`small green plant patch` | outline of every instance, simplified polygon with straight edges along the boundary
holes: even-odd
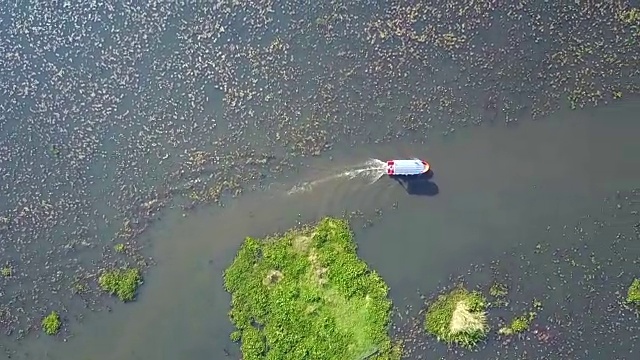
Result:
[[[509,302],[507,299],[508,289],[507,285],[498,282],[494,282],[489,289],[489,293],[491,300],[488,306],[495,307],[504,307],[508,306]]]
[[[537,314],[542,308],[542,304],[538,299],[534,299],[531,306],[533,311],[530,311],[526,314],[521,316],[515,317],[508,326],[505,326],[499,329],[498,333],[502,335],[511,335],[521,333],[527,331],[530,327]]]
[[[231,335],[232,340],[241,342],[241,351],[245,360],[267,359],[313,359],[332,360],[399,359],[401,354],[399,346],[393,346],[388,334],[390,322],[391,304],[387,297],[388,288],[380,276],[358,258],[350,229],[345,221],[326,217],[316,227],[290,231],[283,235],[259,240],[250,237],[245,240],[232,264],[224,273],[225,288],[232,296],[230,318],[237,329]]]
[[[515,317],[509,325],[504,327],[500,328],[498,332],[503,335],[511,335],[521,333],[528,330],[532,321],[535,316],[530,314],[529,316],[521,316]]]
[[[504,284],[496,282],[491,285],[491,286],[489,290],[489,294],[493,297],[498,297],[496,298],[504,297],[509,294],[508,293],[508,287]]]
[[[630,286],[628,290],[627,295],[626,301],[630,304],[637,305],[635,306],[640,306],[640,279],[635,279]]]
[[[532,319],[529,317],[524,316],[520,316],[513,319],[513,320],[510,327],[514,333],[520,333],[525,331],[529,329],[530,323]]]
[[[59,331],[61,327],[61,320],[59,315],[56,311],[52,311],[50,314],[43,318],[41,326],[46,335],[52,335],[50,336],[56,335]]]
[[[10,266],[6,266],[0,269],[0,274],[5,277],[11,277],[12,275],[12,269]]]
[[[485,339],[489,330],[486,311],[487,307],[487,302],[480,292],[471,292],[461,287],[457,287],[448,293],[439,295],[437,299],[428,307],[426,315],[425,328],[428,333],[434,336],[440,341],[465,347],[472,348]]]
[[[98,282],[101,289],[109,294],[118,296],[118,298],[124,302],[132,301],[135,298],[137,289],[142,283],[142,277],[138,268],[123,268],[106,271],[99,277]]]
[[[120,253],[121,253],[125,252],[126,248],[125,244],[121,243],[117,243],[119,244],[114,245],[114,248],[115,252]]]

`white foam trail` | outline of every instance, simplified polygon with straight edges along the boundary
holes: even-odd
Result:
[[[351,169],[337,174],[312,181],[300,183],[292,188],[286,193],[289,195],[310,191],[317,186],[337,179],[344,178],[350,179],[359,178],[367,180],[368,184],[373,184],[384,175],[386,174],[386,162],[376,159],[371,159],[366,162]]]

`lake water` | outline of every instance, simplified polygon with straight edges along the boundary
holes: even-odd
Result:
[[[148,359],[200,359],[223,358],[227,350],[233,358],[239,358],[239,349],[227,340],[232,327],[227,317],[230,298],[222,287],[222,272],[230,263],[244,236],[262,236],[327,215],[340,215],[345,211],[363,211],[370,226],[361,228],[363,221],[354,220],[356,238],[361,256],[388,281],[395,306],[420,305],[419,293],[430,294],[449,283],[448,277],[466,273],[473,265],[498,260],[515,263],[510,270],[514,284],[527,270],[518,265],[518,257],[529,253],[537,243],[546,242],[552,248],[570,247],[573,239],[561,236],[564,226],[572,227],[586,214],[603,214],[603,200],[619,190],[627,190],[640,185],[640,125],[636,120],[640,102],[627,101],[618,105],[595,110],[569,112],[541,121],[523,123],[513,127],[487,126],[466,129],[422,145],[402,143],[339,150],[310,162],[308,168],[268,191],[245,196],[223,209],[204,209],[186,218],[175,210],[149,232],[157,265],[148,275],[137,302],[126,305],[115,305],[114,313],[92,314],[74,337],[65,343],[54,339],[29,340],[28,348],[15,358],[119,360]],[[289,195],[284,191],[299,181],[316,180],[369,158],[397,158],[404,156],[424,157],[432,164],[437,190],[425,195],[409,195],[399,184],[385,177],[370,186],[359,179],[329,181],[307,192]],[[585,345],[587,351],[572,356],[586,360],[590,351],[606,355],[617,348],[626,349],[633,343],[600,348],[593,343]],[[530,284],[532,296],[543,297],[544,283],[542,279],[539,284]],[[602,239],[593,250],[608,253],[611,239]],[[637,270],[637,265],[618,264],[622,272]],[[639,256],[640,250],[637,246],[628,253],[630,260]],[[556,297],[543,301],[553,313]],[[498,351],[495,340],[481,354]],[[440,352],[446,356],[446,350],[436,347],[424,356]],[[517,352],[504,351],[505,358],[517,357]],[[618,280],[626,287],[629,274]],[[579,312],[581,308],[568,306],[569,310]]]
[[[188,359],[238,357],[238,346],[229,343],[228,296],[222,289],[222,274],[245,235],[261,236],[324,216],[350,214],[362,256],[388,280],[395,303],[401,308],[394,332],[411,340],[412,354],[449,357],[519,358],[525,350],[541,358],[552,353],[538,342],[519,338],[507,344],[492,336],[482,351],[460,356],[417,333],[412,319],[422,303],[419,293],[432,294],[461,274],[471,287],[499,279],[512,287],[512,309],[491,311],[508,320],[532,297],[544,298],[545,308],[536,326],[546,326],[563,358],[626,357],[637,342],[638,317],[617,304],[638,265],[636,196],[627,192],[639,186],[638,100],[640,77],[637,1],[608,2],[498,1],[263,1],[255,2],[221,1],[195,6],[181,2],[57,2],[34,0],[0,7],[0,266],[12,273],[0,280],[0,353],[27,359]],[[404,185],[384,177],[373,184],[340,176],[370,159],[414,157],[429,159],[435,171],[432,180]],[[159,266],[148,268],[138,301],[126,306],[100,292],[94,279],[106,268],[139,262],[151,253]],[[41,336],[40,318],[54,309],[62,314],[64,327],[58,337]],[[186,217],[182,212],[219,199],[226,208],[203,207]],[[125,255],[113,250],[116,243],[127,243]],[[239,188],[245,190],[241,198],[230,198]],[[566,113],[564,107],[586,108]]]

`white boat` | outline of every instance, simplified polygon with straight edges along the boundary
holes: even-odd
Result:
[[[430,170],[430,166],[428,162],[415,158],[413,159],[409,159],[391,160],[387,161],[387,167],[386,171],[389,176],[413,176],[420,175],[426,173]]]

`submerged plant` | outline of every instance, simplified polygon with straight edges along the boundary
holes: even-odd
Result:
[[[640,279],[635,279],[630,286],[628,290],[627,295],[626,301],[631,304],[638,306],[640,306]]]
[[[486,312],[487,304],[486,299],[478,292],[470,292],[462,287],[458,287],[447,294],[440,295],[428,308],[426,315],[425,328],[427,332],[434,336],[440,341],[448,343],[453,343],[465,347],[470,348],[475,346],[486,338],[489,329]]]
[[[61,320],[59,315],[56,311],[52,311],[50,314],[43,318],[41,325],[44,332],[48,335],[56,335],[59,331],[61,327]]]
[[[82,281],[77,279],[72,282],[71,286],[71,290],[73,294],[81,294],[85,292],[89,289],[87,285]]]
[[[489,290],[489,294],[493,297],[503,297],[507,295],[508,293],[508,288],[505,284],[499,283],[498,284],[497,282],[492,284]]]
[[[120,269],[110,270],[103,273],[98,280],[100,288],[109,294],[118,296],[118,298],[124,302],[132,301],[135,297],[137,289],[142,283],[142,278],[139,269],[135,268],[124,268]]]
[[[242,359],[347,359],[362,360],[371,358],[392,360],[400,358],[400,348],[392,344],[388,334],[390,322],[391,303],[387,296],[388,288],[379,275],[368,269],[367,265],[357,257],[355,244],[346,221],[328,218],[321,221],[317,227],[288,232],[282,236],[260,240],[249,238],[245,240],[232,264],[224,273],[225,288],[232,294],[230,317],[236,328],[230,337],[234,341],[241,341]]]
[[[508,306],[509,303],[506,297],[508,294],[508,289],[507,285],[498,282],[494,282],[489,289],[489,294],[492,298],[489,305],[492,307],[497,307]]]

